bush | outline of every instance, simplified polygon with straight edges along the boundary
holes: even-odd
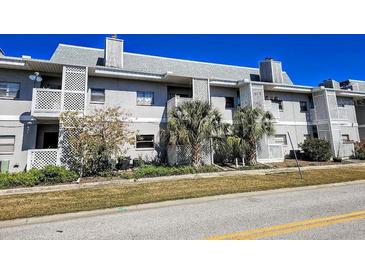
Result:
[[[365,160],[365,141],[361,141],[363,142],[359,142],[355,143],[355,149],[354,158],[357,159],[361,160]]]
[[[63,167],[55,166],[47,166],[39,170],[33,169],[28,172],[12,173],[4,173],[0,174],[0,188],[25,187],[30,187],[38,185],[51,185],[56,184],[67,183],[72,182],[78,179],[78,174]]]
[[[332,156],[330,144],[328,141],[320,139],[309,138],[304,141],[305,142],[299,145],[302,150],[303,150],[304,154],[304,158],[305,160],[314,161],[326,161],[330,160],[331,156]]]
[[[132,171],[128,171],[121,173],[121,177],[125,179],[130,179],[134,178],[135,179],[147,177],[173,176],[174,175],[190,174],[203,173],[220,171],[217,167],[213,166],[203,166],[199,167],[187,166],[176,166],[154,165],[145,165],[135,169]]]

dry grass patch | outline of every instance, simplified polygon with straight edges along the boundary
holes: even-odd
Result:
[[[20,218],[97,209],[116,207],[170,200],[217,195],[224,194],[245,192],[312,185],[316,185],[355,180],[365,179],[365,169],[360,167],[352,168],[339,167],[338,169],[310,170],[304,172],[304,179],[300,180],[296,172],[284,173],[265,175],[245,175],[225,177],[205,178],[173,181],[169,182],[155,182],[132,185],[118,186],[107,186],[89,189],[82,189],[42,193],[38,193],[3,196],[0,199],[0,220]]]

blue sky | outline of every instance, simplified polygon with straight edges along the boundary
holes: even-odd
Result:
[[[260,60],[266,57],[272,57],[283,62],[283,67],[296,84],[311,85],[316,85],[323,80],[330,78],[338,80],[353,79],[365,79],[365,35],[224,35],[178,35],[118,35],[119,38],[124,39],[125,51],[131,52],[192,60],[253,67],[257,67]],[[92,47],[103,48],[105,35],[0,35],[0,47],[5,51],[6,55],[13,56],[30,55],[34,58],[49,59],[55,49],[59,43],[71,44]]]

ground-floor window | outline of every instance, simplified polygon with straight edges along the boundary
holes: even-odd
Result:
[[[286,134],[277,134],[276,136],[275,134],[274,140],[276,144],[288,145],[287,144],[287,139]]]
[[[136,148],[154,148],[154,135],[137,135],[136,138]]]
[[[0,154],[9,154],[14,152],[15,138],[15,136],[13,135],[1,135],[0,138]]]

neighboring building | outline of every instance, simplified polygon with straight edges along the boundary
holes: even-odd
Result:
[[[288,136],[289,132],[295,148],[309,136],[324,138],[331,142],[333,152],[346,157],[352,154],[353,142],[365,137],[365,81],[350,80],[339,83],[332,80],[325,80],[320,87],[294,85],[280,63],[269,58],[261,62],[259,68],[251,68],[199,62],[129,53],[123,51],[123,41],[115,38],[106,38],[105,49],[99,49],[59,44],[50,60],[39,60],[25,56],[18,58],[0,55],[0,152],[1,170],[18,171],[33,167],[62,163],[62,149],[65,144],[65,131],[59,123],[59,116],[62,111],[72,110],[87,113],[96,108],[107,106],[119,106],[131,114],[131,127],[138,133],[135,144],[128,147],[128,154],[132,159],[140,157],[146,160],[151,160],[167,151],[167,156],[170,163],[181,163],[185,161],[186,149],[170,147],[166,149],[160,142],[159,131],[166,126],[168,109],[186,100],[196,99],[208,101],[222,112],[225,121],[231,122],[234,111],[239,104],[244,105],[258,106],[272,112],[275,118],[276,136],[264,139],[258,149],[258,160],[262,162],[281,161],[291,150]],[[210,164],[213,158],[208,141],[203,159]],[[31,81],[28,76],[38,71],[43,79],[40,83]]]

